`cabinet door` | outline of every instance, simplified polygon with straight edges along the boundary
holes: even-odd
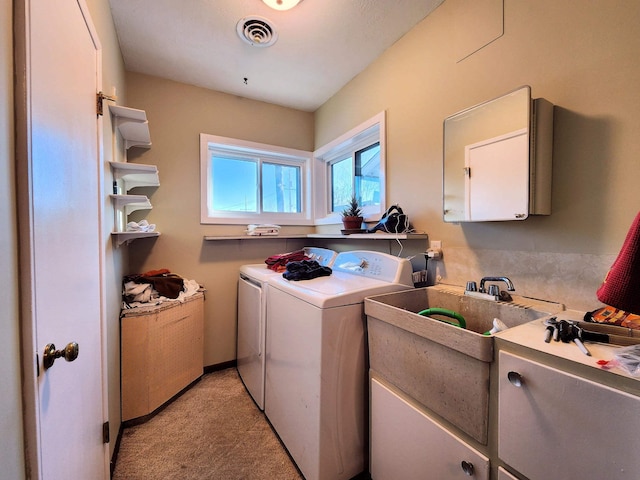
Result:
[[[449,480],[474,478],[489,479],[489,459],[465,443],[435,422],[422,412],[377,381],[372,378],[371,383],[371,474],[373,480],[438,480],[445,479]]]
[[[640,478],[640,458],[637,454],[638,436],[640,429],[640,398],[584,379],[502,351],[499,355],[499,458],[531,480],[565,479],[598,480],[605,479],[610,480]]]
[[[465,179],[466,221],[517,220],[527,218],[529,210],[529,130],[525,128],[471,145],[465,146],[465,165],[467,173]]]
[[[264,410],[264,377],[265,373],[264,336],[266,309],[265,297],[267,292],[262,290],[267,285],[259,286],[241,276],[238,285],[237,345],[237,369],[247,389],[260,409]]]
[[[199,298],[163,310],[154,317],[149,326],[149,339],[147,360],[149,367],[149,408],[153,411],[196,379],[203,374],[203,299]]]

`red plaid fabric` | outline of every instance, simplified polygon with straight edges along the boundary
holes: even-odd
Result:
[[[636,217],[627,235],[621,250],[597,293],[598,299],[605,304],[631,313],[640,314],[640,211]]]

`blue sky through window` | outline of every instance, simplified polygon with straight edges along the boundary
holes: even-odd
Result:
[[[213,209],[220,211],[236,211],[257,212],[258,186],[258,166],[256,161],[221,157],[214,154],[212,161]]]
[[[247,159],[227,157],[213,154],[212,162],[213,209],[219,211],[260,213],[260,207],[258,203],[259,183],[262,183],[262,211],[273,213],[296,213],[301,211],[301,173],[299,167],[265,162],[260,163],[258,159]],[[262,175],[258,177],[258,169],[260,165]]]

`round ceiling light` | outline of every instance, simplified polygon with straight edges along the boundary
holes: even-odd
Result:
[[[239,37],[248,44],[258,47],[267,47],[272,45],[278,40],[278,35],[274,28],[267,19],[256,16],[242,18],[237,24],[237,28],[236,29]]]
[[[265,4],[274,9],[283,11],[288,10],[296,6],[302,0],[262,0]]]

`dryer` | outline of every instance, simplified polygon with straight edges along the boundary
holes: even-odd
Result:
[[[238,290],[237,337],[237,370],[247,390],[259,408],[264,411],[265,341],[266,301],[267,280],[271,277],[283,275],[266,267],[266,263],[244,265],[240,267]],[[337,254],[334,250],[316,247],[304,247],[305,254],[322,265],[331,266]]]
[[[368,421],[365,417],[367,398],[364,298],[371,295],[413,288],[412,269],[409,260],[371,251],[339,252],[334,262],[332,275],[303,281],[288,281],[281,276],[269,278],[267,309],[266,351],[265,414],[307,480],[347,480],[365,470],[366,434]]]

